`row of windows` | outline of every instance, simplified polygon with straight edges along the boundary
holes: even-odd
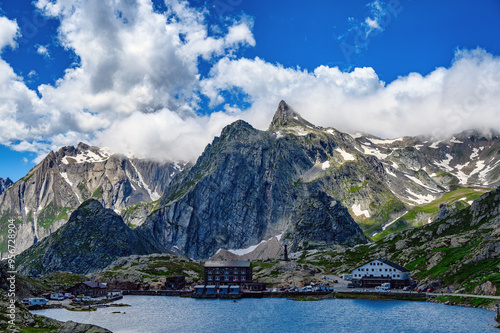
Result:
[[[221,271],[218,269],[213,270],[213,269],[211,270],[207,270],[208,272],[206,273],[211,274],[218,274],[223,273],[230,274],[231,272],[229,271],[231,270],[227,269]],[[234,274],[246,274],[246,270],[245,269],[237,270],[239,269],[235,269],[231,271]]]
[[[385,268],[386,273],[387,271],[391,272],[394,271],[395,273],[396,269],[388,268],[390,269]],[[372,268],[371,271],[381,271],[385,270],[383,268],[381,269],[376,269]],[[365,271],[365,269],[364,268],[360,268],[359,271]],[[370,271],[370,269],[368,268],[366,268],[366,271]]]
[[[246,277],[245,275],[241,275],[240,279],[238,279],[238,276],[230,276],[226,275],[222,277],[220,276],[215,276],[215,281],[234,281],[232,280],[241,281],[246,281]],[[214,280],[212,276],[208,276],[208,281],[212,281]]]
[[[367,274],[354,274],[354,277],[362,277],[366,275]],[[400,274],[396,274],[392,276],[395,277],[399,278],[400,276]],[[388,276],[390,276],[389,274]],[[382,276],[383,278],[383,275]]]

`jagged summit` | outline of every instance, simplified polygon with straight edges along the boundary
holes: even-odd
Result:
[[[300,116],[300,114],[293,110],[286,102],[282,100],[279,104],[277,111],[275,113],[271,123],[268,130],[273,131],[279,128],[287,127],[300,126],[304,126],[312,128],[316,128],[316,126],[312,124]]]
[[[79,163],[89,162],[93,163],[106,161],[112,154],[107,148],[103,147],[91,146],[85,143],[81,142],[76,147],[72,146],[66,146],[59,149],[54,155],[55,159],[60,163],[66,164]]]

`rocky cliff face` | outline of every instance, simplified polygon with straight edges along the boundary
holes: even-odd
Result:
[[[10,187],[13,183],[9,178],[3,179],[4,178],[0,178],[0,194],[1,194]]]
[[[215,139],[205,150],[194,166],[175,179],[161,200],[161,209],[154,211],[142,227],[167,248],[175,246],[192,258],[207,258],[221,248],[240,248],[256,244],[262,240],[280,234],[296,248],[307,244],[324,245],[334,243],[350,245],[367,241],[360,230],[345,209],[331,209],[330,205],[334,202],[341,206],[340,202],[324,198],[329,204],[318,204],[319,213],[309,216],[299,213],[307,208],[311,196],[324,191],[332,194],[330,183],[325,179],[329,171],[321,166],[330,160],[341,168],[344,162],[334,149],[347,146],[329,134],[309,135],[282,134],[270,131],[259,131],[243,121],[237,121],[223,130],[220,137]],[[277,112],[272,128],[278,128],[283,123],[309,128],[309,123],[303,121],[283,102]],[[315,181],[302,180],[302,176],[315,167],[320,164]],[[361,158],[363,166],[374,164],[368,156],[368,160]],[[319,236],[320,232],[336,234],[323,238]],[[329,216],[328,221],[317,221],[316,218]],[[316,233],[304,226],[320,228]],[[338,231],[344,228],[350,231],[343,233]],[[344,140],[355,141],[347,135]]]
[[[62,148],[56,152],[50,152],[42,162],[36,166],[23,178],[14,184],[6,191],[0,195],[0,254],[6,250],[6,242],[7,220],[14,219],[18,228],[16,243],[16,249],[18,253],[54,232],[65,223],[74,209],[89,198],[95,198],[107,207],[119,212],[136,204],[158,200],[172,179],[185,165],[176,163],[162,163],[131,158],[122,155],[112,154],[104,148],[93,147],[80,143],[76,148],[71,146]],[[127,222],[138,225],[145,219],[137,215],[130,209]]]
[[[19,272],[28,275],[46,274],[58,271],[70,271],[75,273],[84,274],[97,271],[104,268],[117,258],[136,254],[140,255],[163,252],[162,248],[151,240],[139,229],[133,230],[126,226],[121,217],[110,209],[105,209],[98,200],[91,199],[85,202],[72,213],[69,221],[52,234],[23,252],[23,253],[16,257],[16,262]]]

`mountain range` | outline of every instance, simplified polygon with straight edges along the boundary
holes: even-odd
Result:
[[[11,185],[9,189],[0,194],[0,252],[4,253],[6,249],[7,221],[14,218],[18,227],[16,242],[17,253],[21,252],[52,233],[65,224],[72,212],[87,199],[94,198],[100,201],[105,207],[113,209],[118,213],[128,212],[126,221],[133,225],[142,223],[141,219],[153,206],[153,202],[159,199],[174,175],[181,171],[188,164],[184,162],[158,162],[133,158],[118,154],[111,154],[109,150],[80,143],[76,148],[71,146],[65,147],[56,152],[52,151],[22,179]],[[134,209],[127,212],[127,208],[139,204],[142,209]]]
[[[450,209],[464,209],[484,193],[496,187],[500,181],[500,142],[498,133],[483,134],[477,131],[467,131],[446,139],[435,139],[424,136],[384,140],[371,135],[343,133],[333,128],[323,128],[309,123],[282,100],[267,131],[258,130],[241,120],[225,127],[193,165],[175,162],[162,163],[135,159],[111,153],[104,149],[80,144],[76,147],[66,147],[51,153],[25,176],[0,195],[0,238],[5,241],[5,225],[8,218],[17,219],[19,252],[51,234],[66,223],[70,214],[87,199],[94,198],[124,217],[125,224],[135,227],[164,251],[176,251],[193,258],[208,258],[222,249],[240,250],[254,247],[272,238],[282,244],[287,242],[291,251],[329,246],[335,244],[349,246],[366,243],[369,236],[380,237],[390,232],[430,223],[440,214],[439,206],[446,203]]]

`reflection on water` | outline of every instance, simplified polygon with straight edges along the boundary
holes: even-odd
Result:
[[[93,312],[73,312],[62,309],[53,309],[32,311],[62,321],[73,321],[98,325],[117,333],[140,332],[156,333],[163,332],[349,332],[466,332],[500,332],[495,328],[494,313],[486,310],[421,302],[334,299],[310,302],[279,299],[243,299],[236,302],[229,300],[201,300],[188,298],[170,297],[126,296],[121,302],[132,305],[131,307],[121,307],[101,308]]]

